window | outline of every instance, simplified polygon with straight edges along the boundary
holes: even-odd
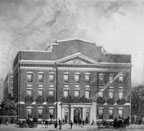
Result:
[[[119,99],[122,99],[123,97],[123,91],[119,91],[119,95],[118,93],[119,97]]]
[[[43,109],[42,108],[38,108],[38,117],[41,118],[42,118]]]
[[[74,96],[77,97],[79,97],[79,90],[75,90],[74,92]]]
[[[109,77],[109,83],[113,83],[114,79],[114,75],[112,74],[110,74]]]
[[[27,116],[28,118],[32,118],[32,108],[27,108]]]
[[[104,79],[104,74],[103,73],[99,73],[98,78],[100,83],[103,83]]]
[[[64,90],[64,94],[63,95],[64,97],[68,97],[69,93],[69,91],[68,90]]]
[[[79,74],[77,74],[79,73],[75,74],[74,79],[74,80],[77,84],[79,81]]]
[[[113,97],[113,91],[109,91],[109,98],[112,99]]]
[[[123,109],[119,109],[118,112],[118,113],[120,120],[123,116]]]
[[[86,90],[85,93],[85,98],[87,98],[87,100],[90,96],[90,91]]]
[[[111,89],[115,88],[113,86],[109,86],[110,90]]]
[[[85,82],[88,83],[89,83],[89,79],[90,81],[89,77],[90,75],[89,74],[85,74]]]
[[[54,96],[54,91],[53,90],[49,90],[49,96]]]
[[[65,123],[68,123],[69,117],[69,112],[67,111],[64,112],[64,117]]]
[[[50,119],[54,118],[54,110],[53,109],[49,109],[49,115]]]
[[[32,82],[33,80],[33,74],[31,73],[27,73],[27,82]]]
[[[32,90],[27,90],[27,96],[32,96]]]
[[[13,97],[13,90],[11,93],[11,97]]]
[[[69,79],[69,74],[64,74],[63,78],[64,76],[64,82],[67,83],[68,83]]]
[[[43,90],[38,90],[38,96],[42,96],[43,94]]]
[[[99,91],[98,94],[99,97],[103,97],[103,91]]]
[[[113,119],[114,110],[113,109],[109,109],[109,119]]]
[[[52,84],[54,81],[54,74],[52,73],[50,74],[49,75],[49,80]]]
[[[120,89],[123,89],[123,86],[119,86]]]
[[[122,73],[119,77],[119,82],[123,82],[123,75]]]
[[[98,119],[103,119],[103,109],[98,109]]]
[[[39,82],[43,82],[44,76],[44,74],[43,73],[39,73],[38,76],[38,80]]]

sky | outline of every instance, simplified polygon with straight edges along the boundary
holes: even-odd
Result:
[[[54,42],[57,40],[70,39],[77,38],[93,42],[104,47],[105,50],[110,53],[128,54],[132,55],[132,86],[140,85],[144,84],[144,80],[143,76],[144,72],[144,36],[143,38],[144,30],[144,0],[0,0],[0,60],[0,90],[2,93],[2,84],[4,79],[6,75],[12,68],[12,63],[14,58],[16,54],[19,50],[45,50],[49,43]]]

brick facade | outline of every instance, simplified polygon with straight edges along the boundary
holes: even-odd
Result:
[[[131,112],[133,119],[133,123],[135,121],[134,118],[137,117],[137,119],[142,119],[144,122],[144,109],[143,111],[144,105],[144,87],[142,86],[140,86],[132,89],[131,99],[132,103],[131,101],[131,106],[132,112],[131,110],[132,114]]]
[[[19,119],[26,119],[29,113],[33,119],[34,117],[42,119],[45,118],[59,119],[63,119],[67,121],[87,120],[89,122],[100,120],[99,115],[99,109],[103,109],[103,119],[109,119],[109,109],[113,109],[113,118],[118,117],[119,108],[122,111],[122,117],[125,118],[128,116],[130,117],[131,108],[130,104],[131,77],[131,55],[115,55],[109,54],[102,52],[102,47],[94,45],[96,43],[89,43],[84,41],[78,40],[73,40],[69,41],[65,41],[59,42],[54,45],[51,52],[45,51],[19,51],[14,61],[13,67],[14,75],[14,95],[15,101],[18,101],[19,105]],[[113,92],[112,103],[108,103],[109,97],[109,91]],[[102,83],[99,79],[99,74],[103,74],[103,80]],[[102,90],[103,97],[98,100],[101,90]],[[112,81],[114,82],[110,83],[109,77],[112,75]],[[118,97],[121,96],[122,101],[118,102]],[[118,81],[120,76],[122,76],[122,82]],[[49,81],[54,77],[54,82]],[[37,99],[40,94],[42,96],[37,100]],[[42,82],[38,82],[40,78]],[[32,78],[32,81],[27,80]]]
[[[3,94],[3,100],[9,99],[9,100],[13,99],[13,74],[9,73],[6,77],[4,83],[3,82],[4,94],[3,92],[4,96]]]

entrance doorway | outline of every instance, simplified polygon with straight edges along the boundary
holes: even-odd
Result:
[[[77,123],[81,123],[81,113],[80,108],[76,108],[74,111],[74,123],[79,124]]]
[[[65,112],[64,119],[66,124],[67,122],[68,124],[68,120],[69,116],[68,112]]]

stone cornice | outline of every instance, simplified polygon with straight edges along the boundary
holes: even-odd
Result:
[[[131,64],[127,64],[121,63],[119,64],[115,63],[107,64],[109,63],[105,64],[99,64],[101,65],[92,64],[64,64],[60,63],[56,64],[48,63],[50,64],[38,63],[20,63],[20,66],[23,67],[73,67],[82,68],[80,67],[89,68],[131,68]]]

